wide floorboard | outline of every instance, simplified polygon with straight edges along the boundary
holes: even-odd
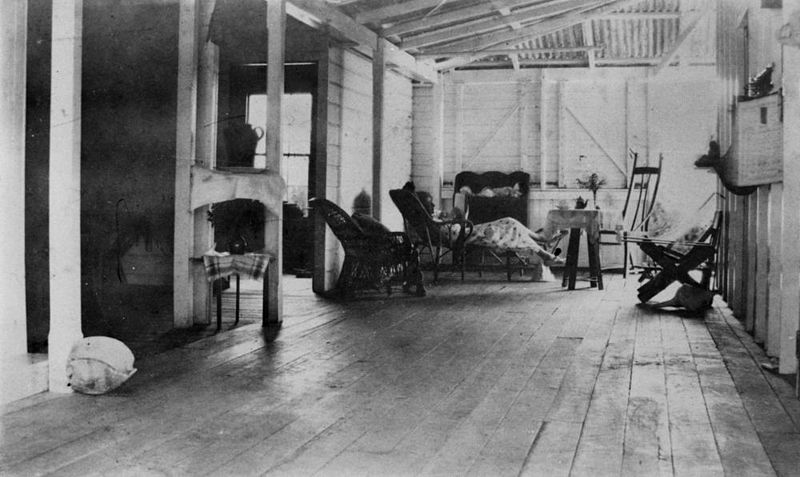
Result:
[[[276,339],[265,337],[258,320],[260,299],[247,289],[243,298],[243,322],[233,329],[228,295],[223,331],[160,353],[146,353],[137,362],[138,373],[120,388],[103,396],[42,394],[9,404],[0,419],[0,475],[18,476],[163,475],[478,475],[614,476],[683,475],[800,475],[800,401],[795,400],[791,383],[761,366],[767,358],[721,302],[701,317],[635,306],[635,283],[610,274],[603,292],[580,282],[577,290],[565,291],[558,282],[505,281],[499,276],[470,277],[463,282],[447,276],[424,297],[371,295],[346,303],[313,296],[295,283],[287,288],[285,324]]]

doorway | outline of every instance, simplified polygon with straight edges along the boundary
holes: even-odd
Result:
[[[287,186],[283,198],[283,273],[301,278],[311,278],[314,264],[313,219],[310,215],[308,203],[315,190],[316,156],[314,136],[317,93],[317,63],[309,62],[285,64],[285,86],[282,101],[282,147],[281,174]],[[228,78],[227,112],[220,108],[221,131],[229,124],[239,123],[248,125],[258,138],[252,158],[246,165],[256,170],[266,168],[266,137],[262,134],[266,129],[266,120],[269,101],[266,92],[267,66],[263,64],[231,65]],[[218,168],[225,169],[228,165],[223,137],[218,138],[222,144],[218,151]]]

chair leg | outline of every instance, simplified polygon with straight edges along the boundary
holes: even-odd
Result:
[[[627,278],[628,268],[628,244],[625,240],[625,242],[623,242],[623,278]]]
[[[434,283],[438,282],[439,265],[441,257],[441,247],[436,245],[436,249],[434,253],[433,260]]]

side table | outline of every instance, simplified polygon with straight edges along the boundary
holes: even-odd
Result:
[[[236,274],[236,288],[235,325],[239,322],[240,277],[243,274],[251,279],[264,280],[263,302],[263,322],[266,323],[268,306],[266,289],[267,285],[266,274],[269,264],[272,259],[271,255],[253,253],[239,254],[222,253],[211,251],[203,255],[203,260],[208,281],[213,284],[217,280]],[[221,287],[216,296],[217,320],[217,331],[221,330],[221,323],[222,307],[221,302],[222,292]]]
[[[603,290],[602,270],[599,253],[600,225],[602,221],[602,216],[600,210],[582,209],[555,209],[549,211],[547,217],[548,227],[556,230],[560,229],[569,228],[570,232],[566,261],[562,282],[562,286],[567,286],[569,290],[575,290],[580,241],[581,234],[586,233],[591,286]]]

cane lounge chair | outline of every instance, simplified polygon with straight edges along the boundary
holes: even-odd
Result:
[[[460,219],[440,220],[432,217],[414,192],[401,189],[389,190],[390,197],[400,212],[404,219],[406,231],[420,254],[428,253],[431,259],[435,283],[438,279],[438,275],[442,265],[442,259],[450,253],[453,266],[460,270],[462,281],[464,277],[464,241],[472,232],[472,224],[469,220]]]
[[[413,286],[416,296],[425,296],[425,290],[419,265],[419,256],[407,234],[403,232],[392,232],[373,219],[357,215],[351,216],[331,201],[317,198],[311,200],[310,204],[324,219],[344,248],[345,256],[337,282],[337,289],[344,297],[352,298],[357,291],[386,289],[387,295],[392,293],[392,285],[401,284],[404,291],[410,292]]]

